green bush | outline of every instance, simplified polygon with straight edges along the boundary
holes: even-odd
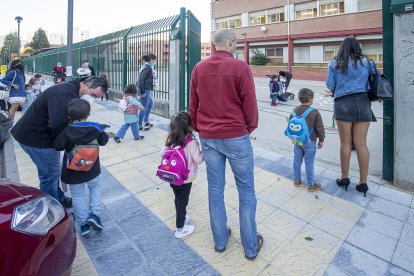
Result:
[[[251,65],[266,65],[269,61],[265,54],[261,53],[259,50],[255,50],[251,59],[250,62]]]

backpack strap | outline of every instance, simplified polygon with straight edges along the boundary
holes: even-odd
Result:
[[[301,116],[301,117],[306,118],[314,109],[314,108],[310,106]]]
[[[105,131],[104,130],[104,128],[101,124],[94,122],[76,122],[71,124],[72,126],[83,127],[94,127],[100,131],[101,132]]]
[[[297,112],[293,111],[291,113],[292,117],[300,117],[295,113]]]

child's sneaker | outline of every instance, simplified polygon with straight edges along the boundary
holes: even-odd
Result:
[[[81,231],[81,235],[84,236],[90,233],[90,228],[91,228],[89,224],[85,223],[86,224],[82,224],[80,227]]]
[[[298,181],[294,180],[294,183],[293,183],[295,187],[300,187],[301,185],[301,181]]]
[[[103,230],[103,226],[101,222],[99,217],[97,215],[93,214],[91,214],[87,220],[87,223],[96,231],[101,231]]]
[[[184,223],[185,225],[189,224],[190,220],[190,218],[187,214],[185,217],[185,222]]]
[[[175,234],[175,238],[180,239],[191,234],[194,230],[196,228],[192,225],[184,225],[184,227],[180,230],[182,231],[176,230]]]
[[[313,192],[321,190],[321,185],[318,183],[316,183],[316,184],[312,186],[308,186],[307,189],[308,192]]]
[[[115,136],[114,138],[113,136],[113,140],[117,143],[121,143],[121,141],[119,137]]]

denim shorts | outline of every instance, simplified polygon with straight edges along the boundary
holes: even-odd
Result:
[[[368,97],[368,93],[354,93],[339,97],[334,100],[334,113],[335,119],[340,121],[355,122],[371,122],[373,118],[371,108],[371,103]]]

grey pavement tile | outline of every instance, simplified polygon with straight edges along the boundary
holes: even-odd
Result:
[[[343,243],[345,244],[341,247],[331,263],[332,264],[344,272],[349,275],[368,276],[374,276],[385,275],[387,272],[390,264],[381,259],[372,255],[365,251],[355,247],[347,243]]]
[[[367,209],[376,212],[386,215],[399,220],[403,222],[407,219],[409,209],[410,208],[403,205],[398,204],[381,198],[376,197],[371,200],[371,201]]]
[[[317,181],[321,184],[322,188],[322,192],[332,195],[336,195],[339,191],[341,189],[343,189],[336,184],[336,181],[330,178],[325,177],[322,175],[316,177]]]
[[[411,203],[411,208],[413,208],[414,210],[414,195]]]
[[[406,244],[407,245],[414,247],[414,226],[406,223],[401,233],[401,236],[399,242],[402,242]],[[413,261],[414,259],[414,254],[413,256]]]
[[[364,208],[366,208],[369,204],[373,197],[373,196],[368,190],[368,192],[365,198],[362,193],[358,192],[355,187],[355,184],[351,183],[346,192],[343,188],[338,190],[338,192],[334,195],[342,199],[355,203]]]
[[[392,264],[394,264],[408,271],[413,274],[414,274],[414,264],[413,260],[414,252],[414,247],[405,244],[400,241],[397,245],[397,246],[396,250],[392,259]]]
[[[406,222],[407,223],[414,226],[414,209],[410,208],[408,212],[408,214]]]
[[[273,152],[269,151],[265,153],[260,155],[260,158],[267,159],[268,162],[272,162],[273,163],[278,161],[285,157],[284,156],[280,154]]]
[[[347,242],[372,254],[389,262],[390,262],[394,253],[397,244],[397,240],[374,231],[366,227],[362,227],[357,225],[349,235],[347,239]],[[381,246],[377,245],[381,244]]]
[[[105,206],[108,211],[116,221],[120,221],[125,216],[129,214],[142,209],[146,209],[146,207],[140,203],[136,197],[130,194],[126,197],[122,199],[116,201],[112,203]]]
[[[330,264],[326,270],[323,275],[326,276],[350,276],[344,272],[337,266],[333,264]]]
[[[389,187],[383,186],[381,186],[377,191],[373,192],[376,196],[392,201],[396,203],[410,207],[413,197],[413,195],[406,192],[403,192]]]
[[[389,276],[412,276],[413,274],[397,266],[391,264],[388,271],[386,275]]]
[[[400,236],[404,224],[403,222],[370,210],[365,210],[360,219],[358,225],[362,227],[367,227],[375,231],[383,234],[398,240]]]

